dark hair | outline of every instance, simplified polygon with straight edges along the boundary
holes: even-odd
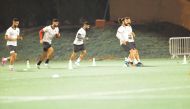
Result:
[[[124,18],[118,18],[118,23],[121,24],[122,24],[122,23],[124,20]]]
[[[84,21],[83,24],[84,25],[90,25],[88,21]]]
[[[12,22],[13,21],[19,21],[19,19],[17,18],[13,18]]]
[[[132,19],[129,17],[124,17],[124,19]]]
[[[51,22],[59,22],[59,20],[55,18],[51,20],[53,21]]]
[[[130,19],[130,17],[124,17],[122,18],[118,18],[118,23],[121,24],[122,24],[122,22],[126,19]]]

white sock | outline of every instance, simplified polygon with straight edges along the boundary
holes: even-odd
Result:
[[[128,62],[132,62],[132,61],[129,57],[124,61]]]
[[[76,62],[78,63],[82,60],[79,59],[81,58],[79,57]]]
[[[9,65],[9,67],[11,70],[14,66],[13,65]]]
[[[135,64],[139,63],[138,62],[135,58],[133,62],[135,63],[133,64]]]
[[[72,62],[73,61],[69,60],[69,69],[73,69],[72,64]]]
[[[128,62],[132,62],[131,58],[128,57]]]
[[[125,62],[131,62],[131,59],[128,57],[127,59],[125,56]]]

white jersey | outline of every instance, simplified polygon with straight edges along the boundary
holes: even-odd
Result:
[[[16,38],[18,37],[20,33],[20,29],[18,28],[15,29],[11,27],[9,28],[8,28],[5,34],[7,37],[14,40],[14,39],[18,39]],[[8,45],[17,46],[17,41],[7,41],[7,47]]]
[[[123,25],[119,27],[117,31],[116,37],[120,40],[120,44],[122,44],[122,41],[130,42],[134,42],[134,39],[132,33],[132,27],[130,26],[123,26]]]
[[[133,31],[131,26],[126,26],[126,28],[128,32],[128,42],[134,42],[134,40]]]
[[[84,44],[84,40],[86,36],[86,30],[82,28],[80,28],[77,33],[74,41],[73,44],[77,45],[81,45]]]
[[[50,45],[52,42],[52,40],[56,35],[57,34],[59,33],[59,28],[57,27],[56,26],[53,30],[51,26],[52,25],[48,26],[47,25],[44,29],[43,27],[44,34],[43,38],[43,42],[48,42]]]

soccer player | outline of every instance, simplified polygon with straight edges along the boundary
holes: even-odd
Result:
[[[48,26],[47,26],[40,30],[39,34],[40,40],[40,44],[43,44],[43,51],[42,55],[41,55],[39,60],[37,64],[37,68],[40,69],[40,64],[43,63],[41,62],[45,60],[45,66],[48,66],[50,60],[53,56],[54,50],[51,44],[52,44],[52,40],[54,37],[59,38],[62,36],[60,35],[58,25],[59,27],[59,23],[58,19],[53,19],[52,22],[52,24]]]
[[[88,37],[86,37],[86,30],[90,28],[90,26],[88,22],[86,20],[84,23],[83,21],[83,26],[79,29],[76,35],[75,39],[73,43],[74,47],[73,53],[72,53],[70,58],[69,65],[70,69],[72,69],[72,62],[74,62],[75,60],[75,64],[78,66],[80,65],[80,61],[82,61],[85,56],[86,56],[87,52],[84,45],[84,41],[85,39],[88,40]],[[76,57],[78,52],[80,52],[80,55],[78,59],[76,60]]]
[[[131,19],[129,18],[127,18],[127,19],[126,23],[127,21],[128,33],[129,31],[128,38],[128,45],[130,50],[130,54],[129,57],[132,61],[133,59],[133,64],[134,64],[139,67],[140,66],[142,66],[142,62],[141,64],[139,53],[136,47],[135,40],[135,34],[132,29],[131,24]]]
[[[130,24],[131,24],[131,19],[128,17],[123,18],[119,19],[119,23],[121,23],[121,25],[118,29],[116,36],[120,41],[120,44],[129,55],[127,59],[126,58],[125,63],[128,67],[131,63],[131,65],[134,64],[138,66],[142,65],[141,64],[139,56],[138,51],[136,48],[136,46],[134,40],[135,35]]]
[[[9,69],[12,71],[14,71],[14,64],[16,60],[17,56],[17,52],[16,50],[17,44],[17,40],[23,40],[23,38],[24,37],[20,36],[20,29],[18,28],[19,24],[19,19],[17,18],[13,18],[12,22],[12,26],[8,28],[5,34],[5,39],[7,42],[7,44],[6,44],[10,52],[10,57],[4,58],[3,57],[2,61],[7,61],[9,58],[10,62]]]

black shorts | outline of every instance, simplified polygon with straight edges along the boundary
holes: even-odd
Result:
[[[17,46],[9,45],[7,46],[9,51],[11,52],[9,53],[16,53],[16,50]]]
[[[126,44],[128,44],[130,51],[132,49],[136,49],[136,45],[135,42],[129,42]]]
[[[80,45],[75,45],[74,43],[74,51],[75,53],[78,52],[86,50],[85,49],[85,48],[84,44]]]
[[[49,51],[48,50],[51,46],[52,45],[47,42],[43,42],[43,51],[45,52]]]
[[[127,43],[127,45],[122,44],[121,47],[123,48],[125,52],[129,53],[130,49]]]

